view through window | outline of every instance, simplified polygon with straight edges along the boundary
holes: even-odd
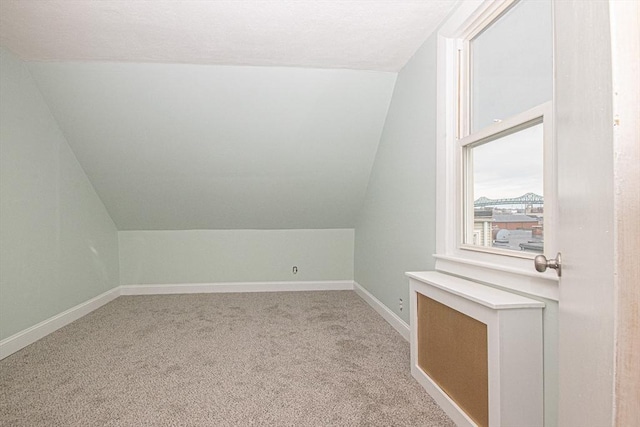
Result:
[[[516,132],[499,137],[489,142],[474,145],[469,148],[469,166],[472,171],[473,185],[473,215],[472,244],[482,246],[534,252],[542,252],[544,239],[543,155],[543,124],[539,123]]]

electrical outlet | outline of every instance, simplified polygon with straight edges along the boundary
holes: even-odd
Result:
[[[292,271],[293,274],[297,274],[298,270],[298,267],[297,266],[293,266]]]
[[[399,300],[399,310],[402,311],[403,309],[403,300],[401,297]]]

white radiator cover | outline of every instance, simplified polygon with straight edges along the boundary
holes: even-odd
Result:
[[[489,426],[504,427],[517,425],[542,426],[544,414],[543,399],[543,335],[542,312],[545,303],[435,271],[406,273],[410,280],[410,293],[412,312],[410,325],[411,361],[411,373],[416,379],[459,426],[473,426],[477,425],[446,392],[441,389],[418,365],[417,318],[417,297],[419,293],[487,325]]]

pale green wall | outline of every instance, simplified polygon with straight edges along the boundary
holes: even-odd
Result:
[[[432,255],[435,251],[435,190],[436,102],[436,49],[435,36],[431,36],[398,75],[391,103],[371,175],[364,204],[355,227],[355,280],[408,323],[409,319],[408,305],[409,289],[405,271],[431,270],[435,264]],[[401,297],[404,301],[405,308],[401,313],[398,302]]]
[[[203,230],[181,231],[119,231],[121,284],[171,284],[194,283],[276,281],[353,280],[353,250],[354,234],[353,229],[322,229],[318,230]],[[298,273],[293,275],[292,266],[298,266]]]
[[[88,300],[118,285],[117,232],[115,226],[69,147],[23,62],[6,50],[0,50],[0,339],[3,339]]]

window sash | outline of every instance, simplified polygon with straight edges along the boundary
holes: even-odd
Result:
[[[544,185],[543,190],[545,197],[545,225],[548,221],[553,221],[553,214],[547,219],[547,208],[552,213],[554,202],[548,194],[555,196],[553,186],[555,169],[547,161],[553,162],[553,143],[551,102],[547,102],[503,121],[493,124],[458,141],[459,158],[461,174],[458,187],[458,197],[461,202],[458,207],[462,210],[462,221],[458,234],[458,247],[463,250],[483,252],[498,255],[529,259],[533,259],[537,254],[529,252],[521,252],[491,247],[485,247],[468,243],[467,233],[473,229],[473,212],[470,208],[474,202],[472,192],[468,190],[473,187],[473,177],[470,172],[469,157],[469,149],[481,143],[488,143],[499,138],[518,132],[537,124],[543,124],[543,169]],[[545,233],[545,252],[547,249],[547,233]],[[553,239],[553,233],[549,232],[549,238]]]

